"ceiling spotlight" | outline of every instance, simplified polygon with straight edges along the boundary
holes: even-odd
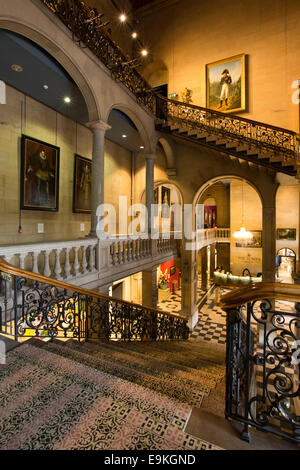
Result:
[[[15,64],[11,66],[11,69],[16,72],[21,73],[19,72],[23,72],[23,67],[19,65]]]
[[[145,147],[144,146],[140,146],[140,148],[142,151]]]
[[[144,48],[141,52],[142,56],[146,57],[148,55],[148,51],[145,49]]]
[[[71,103],[71,98],[69,97],[65,97],[64,100],[64,102],[68,104]]]
[[[127,18],[125,14],[123,12],[120,16],[120,20],[121,22],[125,22]]]
[[[44,90],[48,90],[49,86],[48,88],[48,85],[44,84],[46,85],[43,85]]]
[[[135,39],[136,39],[138,35],[137,32],[133,32],[132,34],[132,38]]]
[[[126,137],[127,139],[127,135],[123,134],[122,137],[123,138],[125,139]]]

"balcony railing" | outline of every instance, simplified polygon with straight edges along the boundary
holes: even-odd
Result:
[[[177,242],[173,238],[167,239],[159,238],[154,240],[140,237],[138,239],[111,237],[106,240],[99,240],[95,238],[89,238],[58,242],[53,242],[6,246],[0,246],[0,257],[16,267],[59,280],[63,280],[77,285],[81,285],[99,280],[103,280],[122,273],[126,276],[126,271],[136,266],[142,268],[144,263],[155,262],[163,262],[168,258],[175,258],[177,254]]]
[[[121,49],[109,36],[102,24],[101,16],[96,8],[90,8],[83,2],[79,0],[41,0],[65,25],[72,33],[73,40],[77,42],[80,47],[87,47],[93,52],[110,71],[113,78],[124,84],[136,97],[140,103],[152,111],[153,109],[153,97],[151,92],[151,88],[145,80],[130,63],[132,58],[127,57]]]

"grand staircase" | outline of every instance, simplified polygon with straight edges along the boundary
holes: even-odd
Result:
[[[73,341],[63,342],[56,340],[50,343],[35,339],[31,339],[8,353],[6,366],[0,366],[0,450],[7,450],[197,450],[218,450],[219,447],[185,432],[192,408],[191,403],[200,406],[203,396],[207,396],[224,374],[223,358],[215,356],[212,362],[204,360],[205,354],[200,345],[195,348],[191,343],[139,344],[77,344]]]
[[[298,176],[299,166],[299,144],[298,135],[292,131],[241,117],[173,100],[157,95],[156,100],[155,113],[157,117],[156,124],[156,129],[161,132],[202,145],[248,162],[268,168],[272,170],[294,176]]]
[[[146,342],[121,343],[117,342],[105,343],[79,343],[75,341],[46,343],[41,341],[35,341],[35,346],[43,348],[72,360],[144,387],[186,404],[193,406],[200,407],[204,398],[209,396],[211,392],[225,378],[225,348],[212,348],[209,344],[192,342],[191,341],[154,343]]]

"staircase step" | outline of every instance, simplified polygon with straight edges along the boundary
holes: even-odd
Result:
[[[117,361],[123,361],[126,365],[129,361],[137,367],[146,368],[153,373],[157,373],[159,371],[167,376],[172,376],[180,378],[184,380],[205,384],[209,387],[215,387],[216,383],[222,379],[214,372],[210,372],[209,367],[203,363],[202,368],[198,367],[197,369],[177,364],[169,360],[167,361],[161,359],[157,359],[138,352],[119,347],[114,343],[100,343],[102,344],[86,342],[88,343],[84,343],[84,348],[97,354],[101,348],[102,353],[106,350],[108,358],[114,357]]]
[[[130,364],[123,365],[114,360],[110,360],[90,354],[84,350],[80,351],[81,345],[76,346],[65,343],[58,344],[56,343],[47,343],[47,349],[52,352],[62,355],[64,357],[93,368],[136,384],[142,386],[173,399],[191,406],[200,406],[204,395],[208,396],[211,392],[211,388],[203,384],[196,383],[192,386],[181,379],[179,380],[173,377],[157,377],[146,372],[142,372]]]
[[[35,339],[8,353],[6,377],[9,373],[9,383],[0,382],[2,395],[5,405],[2,410],[1,419],[0,450],[7,450],[125,450],[139,449],[146,450],[190,450],[219,449],[205,441],[193,437],[184,432],[191,410],[189,406],[140,386],[130,383],[69,359],[63,354],[57,344],[49,344]],[[14,385],[14,393],[10,392]],[[65,350],[69,347],[63,346]]]

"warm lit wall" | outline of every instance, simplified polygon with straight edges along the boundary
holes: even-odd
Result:
[[[276,228],[293,228],[297,230],[296,234],[297,238],[295,241],[289,240],[276,240],[276,249],[277,251],[283,248],[289,248],[296,252],[297,259],[299,259],[299,185],[294,185],[280,186],[277,192],[276,203]]]
[[[240,230],[242,223],[243,218],[247,230],[258,231],[262,230],[262,207],[260,198],[258,194],[249,184],[241,182],[237,180],[233,180],[230,186],[230,209],[231,231],[232,235],[236,231]],[[238,275],[242,273],[243,269],[248,268],[253,276],[262,270],[262,248],[240,248],[236,247],[236,242],[232,237],[231,241],[230,264],[232,273]]]
[[[299,0],[234,0],[227,2],[212,0],[208,2],[196,0],[183,0],[157,11],[153,8],[148,15],[141,19],[146,31],[146,40],[150,44],[154,62],[159,61],[167,66],[169,74],[169,92],[176,92],[180,95],[185,87],[193,89],[193,104],[206,106],[206,79],[205,66],[210,63],[243,53],[249,55],[248,93],[249,113],[244,115],[250,118],[299,131],[299,106],[292,104],[292,82],[299,79],[300,58],[299,54],[300,42],[299,26],[300,4]]]
[[[207,199],[211,198],[215,199],[217,208],[217,226],[221,228],[228,228],[230,225],[230,189],[229,185],[227,185],[220,183],[216,183],[207,189],[203,194],[200,199],[198,203],[203,205]]]
[[[88,158],[92,158],[92,134],[89,129],[61,115],[52,109],[24,95],[11,87],[7,86],[7,105],[0,105],[0,245],[30,243],[57,240],[74,239],[88,235],[90,228],[90,215],[73,213],[73,192],[74,154],[77,153]],[[20,143],[22,131],[27,135],[60,147],[60,179],[59,212],[31,211],[22,211],[22,220],[23,234],[18,234],[19,220],[20,166]],[[117,203],[119,195],[126,195],[130,204],[131,180],[131,153],[116,144],[106,140],[105,151],[105,201],[111,203]],[[37,223],[45,223],[45,234],[37,234]],[[21,105],[23,101],[23,127],[21,130]],[[85,224],[85,232],[80,232],[80,224]]]

